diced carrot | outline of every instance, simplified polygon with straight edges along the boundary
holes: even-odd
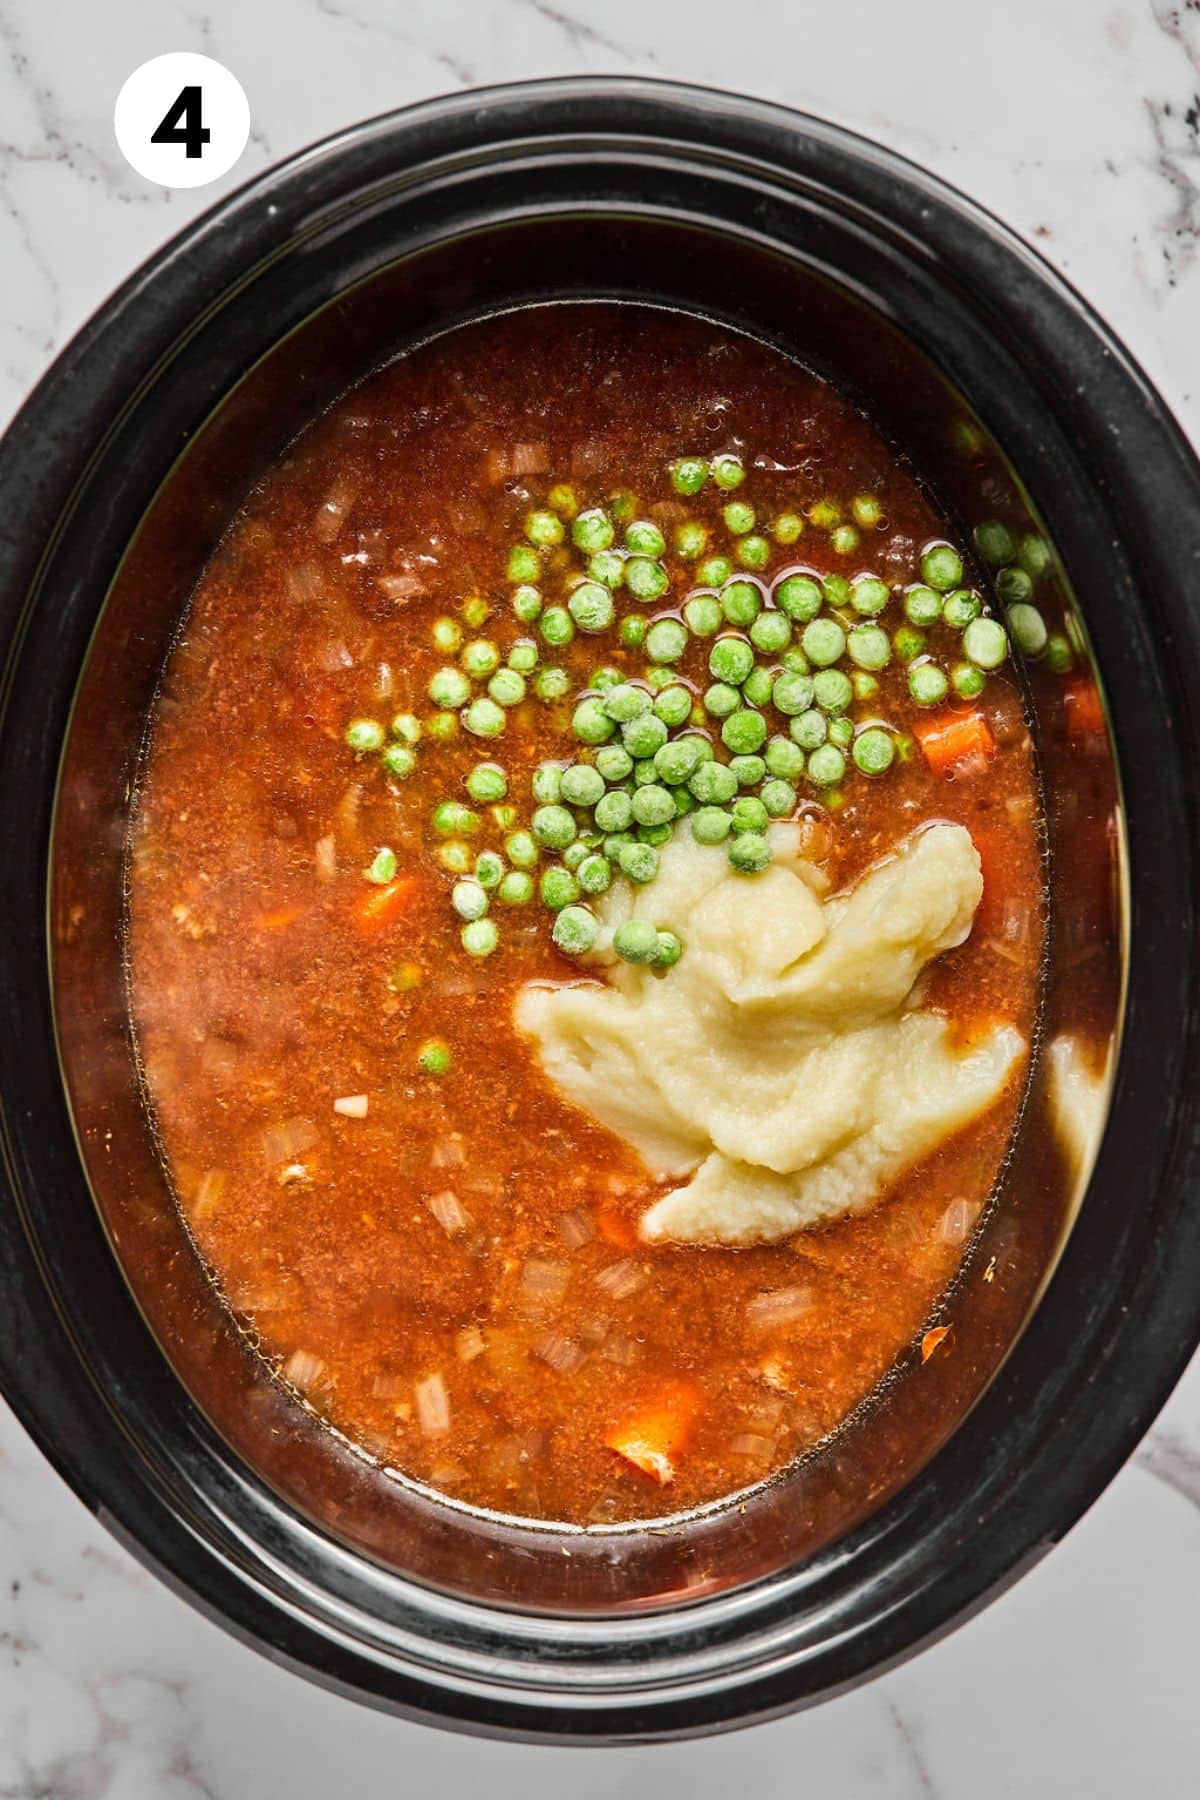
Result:
[[[661,1388],[652,1399],[644,1403],[610,1430],[604,1440],[605,1445],[646,1475],[664,1485],[672,1481],[675,1475],[675,1460],[686,1446],[701,1397],[694,1387],[684,1381],[672,1381]]]
[[[983,880],[983,893],[974,923],[976,939],[988,936],[998,927],[1003,916],[1008,887],[1006,876],[1008,865],[1003,832],[984,830],[973,824],[971,835],[980,860]]]
[[[1076,679],[1064,689],[1065,714],[1068,734],[1073,740],[1103,734],[1105,730],[1105,721],[1099,694],[1094,683],[1086,679]]]
[[[952,1330],[951,1326],[940,1326],[929,1330],[923,1336],[921,1344],[921,1353],[922,1363],[926,1362],[950,1335]]]
[[[636,1224],[614,1208],[606,1207],[599,1212],[596,1218],[597,1229],[608,1242],[616,1247],[627,1250],[636,1247],[639,1242]]]
[[[989,762],[995,753],[995,741],[987,720],[978,712],[964,713],[949,711],[915,724],[913,728],[929,766],[938,774],[946,774],[973,757]]]
[[[261,915],[258,922],[261,929],[272,931],[282,930],[299,916],[299,909],[295,907],[283,907]]]
[[[382,887],[373,887],[370,893],[359,904],[359,917],[364,924],[373,926],[388,922],[400,912],[415,890],[416,882],[414,878],[409,877],[395,880]]]

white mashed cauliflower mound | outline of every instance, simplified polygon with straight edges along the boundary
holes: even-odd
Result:
[[[724,848],[699,846],[683,831],[663,850],[658,878],[640,891],[619,880],[597,904],[603,927],[590,961],[609,965],[607,981],[525,986],[516,1000],[516,1023],[536,1041],[546,1073],[569,1098],[633,1143],[655,1176],[690,1176],[642,1215],[644,1240],[743,1245],[771,1241],[846,1213],[866,1210],[904,1169],[993,1103],[1026,1047],[1018,1030],[998,1024],[962,1055],[951,1047],[945,1021],[907,1005],[914,984],[928,961],[967,938],[983,890],[979,857],[965,828],[946,824],[921,829],[847,893],[823,900],[824,876],[800,859],[795,827],[773,826],[774,863],[758,877],[732,872]],[[613,930],[634,913],[680,935],[684,956],[664,977],[618,961],[611,948]]]

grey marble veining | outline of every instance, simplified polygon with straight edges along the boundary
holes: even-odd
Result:
[[[639,72],[739,88],[825,114],[901,149],[990,206],[1081,288],[1125,340],[1200,440],[1200,0],[1011,0],[1003,7],[938,0],[747,0],[719,9],[684,0],[219,0],[209,4],[0,0],[0,421],[107,292],[168,235],[258,168],[347,123],[427,95],[479,82],[570,72]],[[950,1639],[870,1687],[803,1717],[716,1742],[660,1750],[580,1753],[478,1744],[397,1723],[310,1688],[237,1645],[156,1583],[87,1516],[6,1413],[0,1415],[0,1800],[255,1800],[275,1792],[306,1800],[336,1791],[353,1800],[437,1779],[442,1791],[539,1800],[569,1782],[578,1800],[656,1792],[665,1780],[705,1800],[737,1787],[759,1797],[820,1793],[832,1800],[997,1800],[1007,1795],[1184,1800],[1200,1787],[1200,1371],[1193,1368],[1129,1467],[1066,1542],[1000,1601]],[[174,195],[150,188],[122,161],[111,133],[111,107],[125,75],[151,54],[186,47],[217,56],[237,73],[250,98],[254,129],[240,168],[213,188]]]

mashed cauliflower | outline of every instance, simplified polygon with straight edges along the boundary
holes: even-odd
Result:
[[[548,1077],[573,1101],[634,1144],[655,1176],[681,1178],[640,1220],[644,1240],[744,1245],[770,1241],[871,1205],[904,1169],[993,1103],[1027,1050],[1019,1031],[998,1023],[964,1050],[952,1047],[946,1022],[909,1004],[914,984],[928,962],[967,937],[983,890],[979,859],[967,830],[943,823],[917,832],[845,894],[825,897],[823,876],[800,859],[794,827],[772,828],[775,861],[752,879],[733,873],[723,849],[699,846],[682,831],[663,852],[659,876],[644,890],[619,881],[597,905],[603,925],[592,960],[606,967],[606,979],[524,987],[516,1002],[516,1022],[535,1042]],[[614,960],[612,932],[635,912],[683,939],[684,958],[665,976]]]

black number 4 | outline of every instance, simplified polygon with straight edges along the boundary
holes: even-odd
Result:
[[[187,85],[182,88],[151,136],[151,143],[183,144],[188,159],[201,157],[203,146],[211,141],[211,131],[202,124],[202,88],[198,85]]]

